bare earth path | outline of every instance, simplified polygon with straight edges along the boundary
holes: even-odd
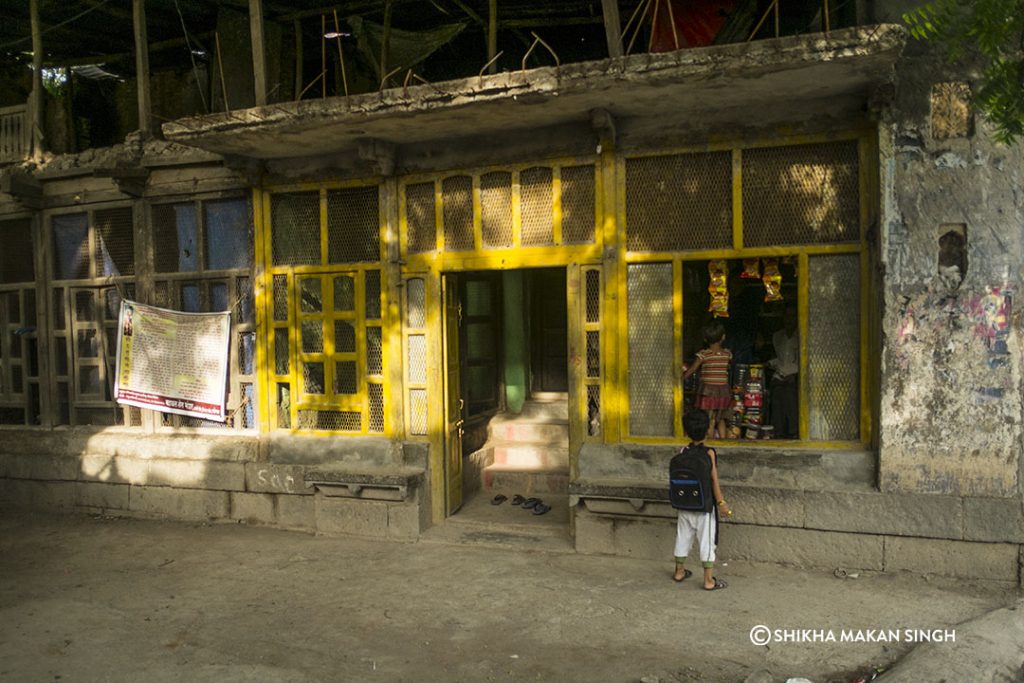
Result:
[[[1017,591],[1008,585],[959,583],[908,576],[861,575],[857,580],[834,578],[830,573],[739,563],[719,568],[730,588],[716,593],[701,592],[695,582],[672,583],[670,563],[424,542],[405,544],[321,537],[256,528],[32,513],[0,510],[0,681],[522,681],[739,681],[755,670],[769,669],[777,681],[800,675],[815,681],[847,680],[868,665],[890,663],[912,647],[905,643],[772,643],[767,647],[750,644],[750,628],[839,629],[941,629],[1015,601]]]

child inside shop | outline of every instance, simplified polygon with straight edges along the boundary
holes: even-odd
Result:
[[[697,370],[701,371],[699,387],[694,408],[708,412],[709,424],[706,439],[723,438],[727,435],[727,417],[731,404],[730,383],[732,354],[730,350],[723,348],[725,333],[724,325],[716,320],[706,326],[703,331],[703,339],[707,347],[697,353],[695,362],[685,369],[684,382]]]

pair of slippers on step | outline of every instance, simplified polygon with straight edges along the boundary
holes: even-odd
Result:
[[[533,497],[525,498],[518,494],[513,496],[510,504],[514,506],[519,506],[525,509],[531,509],[533,514],[538,515],[542,515],[550,511],[551,506],[544,503],[541,499]],[[508,499],[504,494],[498,494],[491,501],[492,505],[499,505]]]

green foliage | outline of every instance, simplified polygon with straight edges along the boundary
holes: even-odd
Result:
[[[983,64],[983,74],[975,94],[976,104],[995,125],[997,140],[1009,144],[1024,135],[1024,0],[935,0],[902,15],[912,37],[921,40],[934,41],[944,46],[950,59],[956,60],[972,53],[979,55]]]

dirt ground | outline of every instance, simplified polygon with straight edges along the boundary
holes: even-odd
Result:
[[[0,681],[345,681],[738,681],[764,668],[779,682],[798,675],[813,681],[850,681],[854,673],[898,659],[911,645],[832,642],[751,644],[750,631],[755,625],[794,629],[943,628],[1015,601],[1016,589],[1005,584],[967,583],[911,576],[867,575],[839,580],[830,573],[734,562],[717,569],[730,586],[720,592],[702,592],[695,581],[673,584],[669,563],[423,541],[413,544],[322,537],[257,528],[0,511]]]

